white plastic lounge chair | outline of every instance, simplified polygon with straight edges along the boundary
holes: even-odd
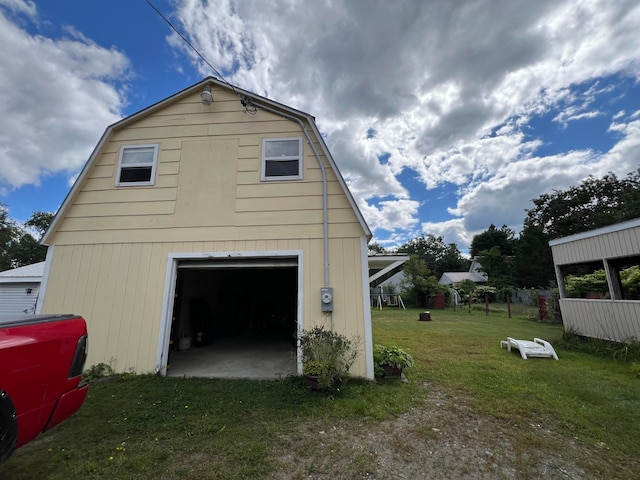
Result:
[[[523,359],[527,359],[529,357],[544,357],[542,358],[552,357],[558,361],[558,357],[552,345],[544,340],[538,338],[534,338],[533,342],[526,340],[517,340],[507,336],[507,340],[503,340],[500,342],[501,348],[506,345],[508,352],[513,348],[518,349],[520,354]]]

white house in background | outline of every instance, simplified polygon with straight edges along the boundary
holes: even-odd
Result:
[[[392,292],[398,293],[402,290],[402,285],[406,278],[404,271],[399,271],[384,281],[379,285],[383,287],[385,293]]]
[[[16,314],[20,313],[31,314],[35,313],[36,304],[38,300],[39,292],[43,274],[45,261],[34,264],[0,272],[0,315],[5,314]]]
[[[620,341],[633,337],[640,340],[640,295],[620,280],[640,266],[640,218],[629,221],[574,235],[553,240],[550,243],[560,294],[560,307],[565,329],[571,329],[584,336]],[[566,280],[569,275],[580,276],[602,270],[606,272],[607,286],[599,291],[584,292],[580,298],[570,298],[570,294],[578,296],[574,293],[568,292]]]
[[[478,259],[478,257],[474,257],[471,264],[468,272],[444,272],[439,280],[439,284],[446,285],[451,285],[466,280],[470,280],[477,284],[485,285],[488,281],[488,277]]]

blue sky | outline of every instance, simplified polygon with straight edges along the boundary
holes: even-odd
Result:
[[[640,7],[637,1],[520,1],[470,0],[463,2],[387,1],[383,0],[307,1],[157,0],[153,2],[231,83],[313,115],[378,242],[390,248],[422,234],[434,233],[466,250],[474,234],[505,224],[519,232],[531,200],[547,192],[576,185],[589,174],[599,177],[609,172],[622,176],[640,167]],[[12,219],[26,220],[34,210],[56,211],[106,126],[213,74],[171,30],[144,0],[0,0],[0,202],[8,205]]]

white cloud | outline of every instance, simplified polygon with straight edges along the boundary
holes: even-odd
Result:
[[[371,227],[393,232],[381,242],[402,241],[401,231],[414,235],[420,206],[431,190],[446,181],[460,186],[459,202],[449,211],[460,218],[442,222],[422,222],[422,231],[444,235],[446,240],[468,245],[472,235],[487,228],[490,223],[505,224],[519,232],[530,200],[549,190],[574,185],[590,173],[620,170],[638,150],[637,125],[619,121],[610,127],[621,134],[620,143],[600,159],[588,149],[540,157],[534,155],[545,139],[525,135],[531,117],[557,109],[556,121],[564,123],[606,114],[591,107],[604,88],[596,79],[615,73],[640,78],[640,34],[640,7],[635,1],[552,1],[520,2],[484,0],[465,2],[314,1],[310,2],[282,1],[277,9],[267,2],[246,0],[242,2],[189,0],[177,3],[177,14],[184,28],[207,57],[235,84],[314,114],[337,161]],[[425,190],[408,190],[397,178],[406,168],[415,171]],[[574,86],[592,82],[582,95],[575,95]],[[366,135],[369,128],[376,132],[372,139]],[[378,159],[387,153],[386,163]]]
[[[599,80],[612,75],[640,80],[640,34],[640,6],[636,0],[541,0],[529,3],[500,0],[471,0],[464,2],[357,0],[280,1],[277,8],[261,0],[174,0],[172,19],[228,81],[314,115],[341,170],[372,229],[379,229],[381,244],[394,245],[423,232],[441,234],[464,249],[474,235],[492,223],[519,230],[530,200],[551,189],[572,187],[589,174],[602,175],[610,170],[622,176],[636,167],[640,144],[638,105],[609,107],[598,103],[613,85]],[[35,1],[0,0],[0,92],[11,92],[0,99],[0,191],[35,182],[53,172],[77,173],[106,126],[120,118],[125,102],[120,81],[129,74],[129,60],[121,51],[100,47],[90,39],[91,33],[64,26],[64,37],[55,39],[32,33],[40,28]],[[531,120],[543,115],[557,120],[553,127],[575,125],[595,116],[612,119],[608,133],[616,142],[606,153],[587,145],[551,152],[544,134],[533,129]],[[439,221],[431,216],[431,193],[445,182],[458,186],[457,202],[448,210],[453,219]],[[168,35],[170,45],[189,54],[204,76],[212,73],[176,35]],[[417,181],[404,182],[409,171]]]
[[[455,243],[461,251],[466,251],[471,242],[472,238],[469,231],[465,226],[463,219],[459,218],[457,219],[453,219],[443,222],[425,222],[421,224],[421,230],[437,236],[442,236],[446,244]]]
[[[5,190],[27,184],[38,184],[43,177],[52,173],[63,171],[73,174],[83,165],[105,127],[120,118],[125,99],[113,85],[127,73],[129,60],[117,50],[102,48],[77,33],[57,40],[29,33],[7,17],[3,5],[13,12],[28,14],[31,20],[38,19],[34,2],[0,0],[0,65],[0,89],[3,93],[0,103],[0,186]]]
[[[607,172],[611,171],[619,176],[623,176],[640,168],[640,120],[637,115],[631,115],[629,123],[612,123],[610,129],[615,131],[622,136],[613,148],[603,155],[602,159],[603,169]]]
[[[374,206],[362,201],[359,206],[363,214],[367,219],[370,228],[375,229],[383,229],[392,232],[399,230],[403,230],[412,229],[416,223],[415,217],[419,206],[418,202],[411,200],[385,200],[379,202],[378,206]]]
[[[37,15],[37,9],[34,1],[28,0],[0,0],[0,7],[4,6],[10,11],[14,13],[23,14],[27,15],[30,17],[35,18]]]

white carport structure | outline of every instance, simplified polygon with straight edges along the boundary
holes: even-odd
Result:
[[[387,274],[399,269],[402,265],[411,258],[407,255],[384,255],[371,255],[368,257],[369,277],[369,283],[370,285],[376,280]]]
[[[621,342],[631,338],[640,338],[640,295],[631,288],[626,288],[622,277],[640,267],[640,218],[550,241],[560,294],[560,308],[565,329],[571,329],[584,336],[606,339]],[[567,290],[566,278],[570,275],[578,276],[604,270],[606,274],[607,284],[601,292],[588,292],[579,298]]]
[[[371,300],[372,306],[377,306],[382,309],[382,303],[392,306],[396,306],[404,308],[404,304],[399,294],[385,294],[381,287],[377,287],[377,290],[372,287],[375,281],[381,278],[395,273],[399,273],[403,264],[410,259],[410,255],[389,255],[381,254],[379,255],[371,255],[368,257],[369,275],[369,284],[371,288]]]

